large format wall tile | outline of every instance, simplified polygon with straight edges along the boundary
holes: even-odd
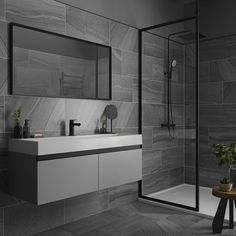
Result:
[[[66,6],[66,33],[71,36],[82,39],[86,39],[86,17],[87,13],[77,8]]]
[[[160,104],[163,103],[164,99],[164,88],[163,83],[158,81],[152,80],[142,80],[142,102],[145,103],[156,103]]]
[[[5,17],[5,0],[0,0],[0,19],[4,19]]]
[[[132,102],[133,98],[133,78],[128,77],[124,76],[117,75],[113,75],[112,82],[112,99],[113,101],[117,101]]]
[[[84,39],[98,43],[103,43],[101,44],[109,45],[109,25],[110,21],[102,17],[97,16],[92,14],[73,7],[67,6],[66,9],[66,31],[68,35],[72,36],[77,38]]]
[[[128,26],[115,22],[111,22],[110,25],[110,45],[115,48],[120,48],[118,49],[136,52],[138,52],[138,30]]]
[[[200,43],[200,61],[207,61],[219,59],[227,58],[229,55],[228,51],[226,47],[226,42],[225,38],[221,38],[223,39],[210,40],[205,42]]]
[[[43,29],[60,33],[65,33],[65,25],[66,9],[65,5],[52,0],[45,0],[41,1],[35,0],[20,0],[22,1],[14,0],[7,0],[6,19],[10,22],[14,22],[19,23],[30,26]]]
[[[5,111],[6,127],[6,131],[12,131],[14,124],[12,117],[11,117],[14,111],[21,106],[23,107],[22,118],[22,124],[25,119],[30,119],[31,121],[30,127],[32,132],[39,131],[59,131],[57,132],[63,131],[64,127],[65,115],[65,100],[63,99],[46,98],[26,97],[7,96],[6,99]]]
[[[8,61],[9,60],[5,59],[0,58],[0,95],[7,95],[8,91]]]
[[[210,63],[209,81],[213,81],[211,82],[218,81],[235,81],[236,73],[236,59],[234,58],[235,59],[220,60],[214,61]]]
[[[154,172],[158,171],[162,169],[162,152],[159,150],[152,149],[150,148],[145,148],[147,149],[143,149],[142,156],[142,171],[143,175],[150,174]]]
[[[162,59],[164,58],[164,56],[165,48],[164,50],[165,41],[164,39],[151,34],[145,32],[144,34],[143,32],[143,52],[146,56],[147,55],[155,57]]]
[[[236,82],[225,82],[223,85],[223,94],[224,92],[223,98],[223,102],[226,103],[236,103],[236,92],[235,94],[236,88]]]
[[[143,176],[143,193],[144,195],[152,193],[178,185],[183,183],[184,179],[184,168],[182,167],[174,169],[165,171],[157,171],[151,174]]]
[[[50,229],[60,225],[64,224],[64,205],[63,201],[59,201],[61,202],[57,202],[40,206],[35,205],[26,203],[8,208],[4,209],[4,230],[6,236],[13,236],[17,235],[20,236],[31,235],[40,232],[44,230]]]
[[[221,82],[215,82],[213,83],[200,83],[199,91],[199,95],[200,103],[207,104],[220,104],[222,103],[223,95],[223,87]]]
[[[0,58],[8,58],[8,26],[6,22],[2,21],[0,21]]]
[[[225,104],[223,105],[201,105],[200,108],[200,124],[203,126],[210,126],[208,127],[217,126],[226,126],[230,127],[232,126],[236,126],[236,118],[235,120],[236,112],[236,105],[229,105]]]

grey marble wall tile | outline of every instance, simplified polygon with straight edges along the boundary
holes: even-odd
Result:
[[[191,167],[185,167],[185,182],[186,184],[190,184],[195,185],[196,181],[196,175],[195,168]]]
[[[210,127],[215,126],[226,126],[231,127],[236,125],[236,119],[235,121],[236,111],[236,105],[228,105],[224,104],[226,105],[201,105],[200,108],[200,122],[201,126],[208,126]]]
[[[184,165],[184,146],[178,146],[180,147],[176,147],[168,149],[162,151],[162,170],[168,169],[172,169],[185,166]]]
[[[6,5],[5,1],[7,0],[0,0],[0,19],[4,19],[5,17],[5,3]]]
[[[178,185],[183,183],[184,179],[184,169],[185,168],[182,167],[178,168],[166,171],[158,171],[153,173],[149,175],[144,175],[143,178],[143,194],[146,195],[152,193]]]
[[[151,127],[142,127],[142,134],[143,148],[152,148],[153,136],[153,128]]]
[[[236,127],[209,127],[209,145],[215,144],[216,143],[220,143],[229,144],[236,141]]]
[[[199,171],[199,182],[200,186],[206,187],[210,187],[211,188],[219,183],[220,179],[221,179],[228,176],[228,170],[223,171],[212,169],[208,169],[200,168]]]
[[[209,83],[200,83],[199,90],[199,97],[200,103],[207,104],[221,104],[223,99],[223,87],[221,82],[214,82]]]
[[[230,36],[226,38],[227,47],[229,54],[229,56],[235,56],[236,54],[236,39],[235,35],[231,36]]]
[[[6,22],[0,20],[0,58],[8,58],[8,27]]]
[[[143,104],[143,125],[146,126],[161,126],[161,125],[164,121],[164,119],[165,105],[155,104]]]
[[[184,137],[184,129],[182,128],[176,128],[175,131],[175,138],[173,139],[169,137],[169,132],[167,128],[158,127],[154,127],[153,130],[153,148],[160,149],[158,150],[166,149],[177,146],[183,145]]]
[[[165,70],[164,65],[164,59],[161,59],[156,57],[150,56],[143,54],[142,59],[142,78],[145,79],[150,79],[154,80],[163,81],[165,78],[164,74]]]
[[[0,58],[0,95],[7,95],[8,93],[8,61],[9,60],[5,59]]]
[[[204,83],[208,82],[209,78],[210,68],[210,63],[206,62],[202,62],[200,63],[199,64],[199,81],[202,82],[206,82]]]
[[[195,104],[189,104],[191,105],[186,105],[185,108],[185,125],[190,126],[194,126],[195,124],[196,107]]]
[[[110,26],[110,44],[112,47],[135,52],[138,52],[138,30],[116,22],[111,21]]]
[[[122,51],[122,61],[121,70],[121,74],[126,76],[137,77],[138,75],[138,54],[136,53]]]
[[[7,21],[12,22],[20,23],[26,25],[43,29],[64,34],[65,32],[66,9],[65,5],[53,0],[37,1],[39,0],[20,0],[22,1],[14,0],[7,0],[6,11],[6,17]]]
[[[135,183],[132,183],[116,187],[112,188],[111,187],[108,191],[109,199],[109,208],[112,208],[120,206],[134,201],[137,200],[138,196],[138,182],[133,182]]]
[[[184,112],[185,110],[183,105],[173,105],[173,117],[174,123],[178,126],[183,126],[185,123],[185,119]]]
[[[214,61],[210,63],[210,68],[209,81],[235,81],[236,69],[236,59],[223,59],[225,60],[220,60]]]
[[[236,82],[227,82],[223,83],[223,103],[236,103],[236,96],[235,92],[236,86]]]
[[[59,202],[55,202],[50,204],[46,204],[41,206],[38,206],[31,204],[26,203],[10,207],[4,209],[4,227],[5,235],[13,236],[17,235],[21,236],[30,235],[49,229],[50,229],[63,224],[64,222],[64,205],[63,200]]]
[[[165,94],[163,82],[161,82],[153,80],[142,80],[142,102],[145,103],[156,103],[160,104],[163,103],[164,99],[164,92]]]
[[[148,148],[150,149],[143,149],[142,156],[142,171],[143,175],[145,175],[150,174],[154,172],[159,171],[162,169],[162,152],[159,150],[152,149]]]
[[[121,54],[122,56],[121,50],[112,48],[112,74],[116,74],[121,75],[121,67],[122,59]]]
[[[145,32],[144,34],[143,32],[143,53],[147,55],[156,57],[162,59],[164,58],[164,47],[165,43],[163,42],[166,41],[162,38]]]
[[[108,208],[108,192],[109,191],[105,190],[103,191],[95,192],[83,195],[77,197],[71,198],[65,200],[65,222],[71,222],[88,216],[102,211]]]
[[[196,96],[196,88],[195,84],[191,83],[192,84],[186,84],[185,87],[185,105],[191,105],[195,104]]]
[[[228,50],[226,48],[226,40],[224,37],[223,39],[219,39],[207,41],[202,41],[200,44],[200,61],[207,61],[219,59],[225,58],[229,56]]]
[[[140,102],[139,101],[139,82],[138,77],[136,80],[134,77],[133,81],[132,90],[132,101],[136,103]]]
[[[92,41],[97,43],[101,43],[107,45],[109,45],[110,38],[109,37],[109,26],[110,22],[108,19],[89,13],[87,13],[86,18],[86,38],[88,41]]]
[[[82,39],[86,39],[86,18],[87,14],[86,12],[74,7],[66,6],[66,33],[71,36]]]
[[[134,128],[138,127],[138,104],[136,103],[124,103],[112,102],[113,104],[117,106],[118,112],[118,117],[113,122],[115,128]]]
[[[183,104],[184,102],[184,94],[185,86],[182,84],[175,83],[171,83],[171,100],[172,104]],[[168,97],[167,99],[168,95],[168,84],[166,81],[164,84],[164,92],[163,94],[164,102],[167,103]]]
[[[30,127],[32,132],[39,131],[63,131],[62,128],[64,127],[65,115],[65,100],[63,99],[47,98],[25,97],[11,96],[7,96],[5,99],[6,104],[5,105],[5,118],[6,122],[5,129],[7,131],[12,131],[14,124],[12,117],[11,117],[15,109],[19,108],[21,106],[23,107],[22,118],[22,124],[25,118],[31,119],[31,123]]]
[[[128,76],[113,75],[112,78],[112,99],[113,101],[117,101],[132,102],[133,98],[133,78],[127,77]]]
[[[196,159],[196,142],[194,142],[191,140],[186,140],[185,143],[185,167],[194,167],[195,169]]]
[[[196,72],[195,67],[195,65],[185,65],[185,82],[186,86],[188,84],[194,84],[196,81],[195,70]]]
[[[84,39],[98,43],[103,43],[101,44],[109,45],[109,27],[110,21],[104,18],[84,11],[73,7],[67,6],[66,9],[66,31],[68,35],[79,38]]]
[[[5,128],[4,130],[5,122],[5,118],[4,114],[5,116],[5,111],[4,107],[0,107],[0,133],[4,133]]]
[[[187,44],[185,47],[185,63],[189,65],[194,65],[195,63],[196,56],[195,51],[195,47],[196,45],[192,43],[193,44]]]

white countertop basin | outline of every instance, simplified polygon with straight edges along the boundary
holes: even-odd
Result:
[[[108,134],[98,134],[94,135],[69,136],[51,137],[36,138],[22,139],[9,139],[9,152],[15,152],[28,154],[40,156],[41,155],[49,155],[63,153],[85,151],[110,148],[133,146],[134,145],[142,145],[142,135],[136,134],[132,135]]]

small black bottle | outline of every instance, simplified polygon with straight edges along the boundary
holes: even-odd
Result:
[[[23,128],[23,138],[30,138],[30,132],[29,121],[31,120],[25,119],[25,122]]]

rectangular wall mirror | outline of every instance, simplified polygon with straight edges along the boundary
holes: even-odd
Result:
[[[50,97],[75,98],[98,99],[111,100],[111,47],[98,44],[91,42],[41,30],[13,23],[10,26],[11,46],[10,44],[11,54],[11,94],[18,95]]]

